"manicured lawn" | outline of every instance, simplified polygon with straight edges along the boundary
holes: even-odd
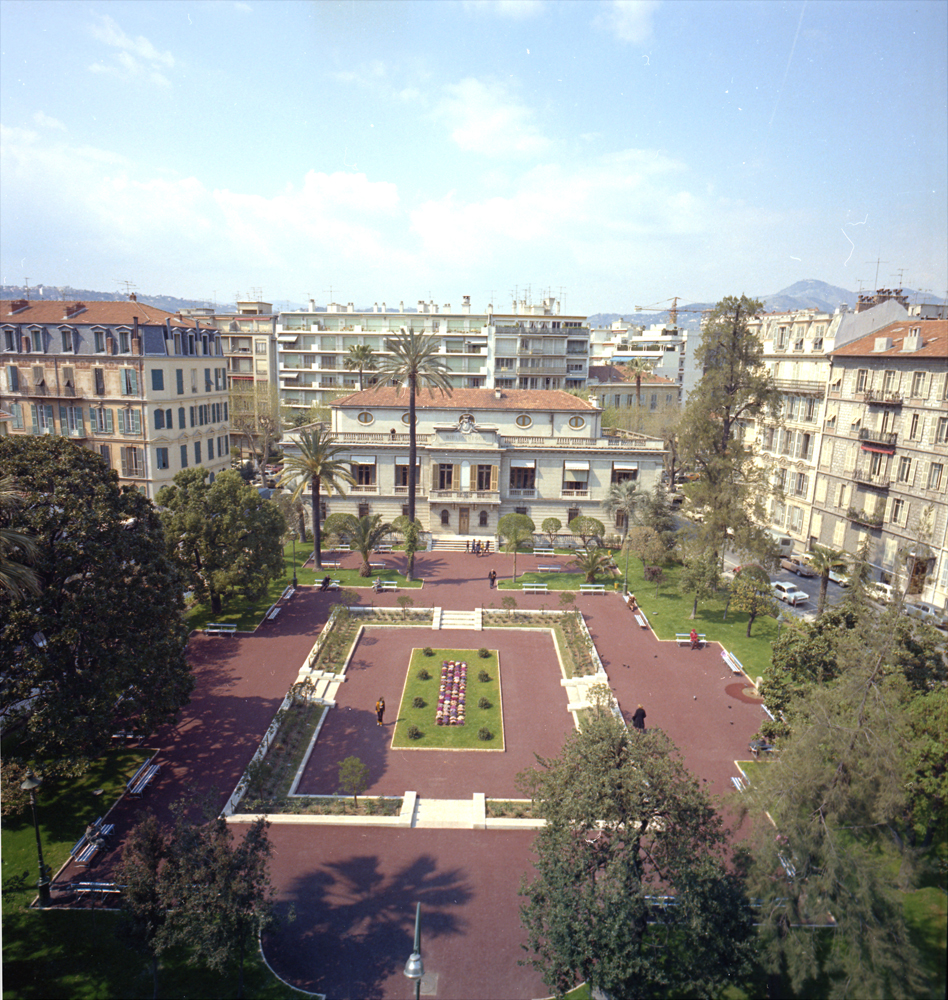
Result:
[[[434,656],[425,656],[422,650],[416,648],[412,655],[402,696],[392,746],[402,749],[504,750],[504,741],[499,662],[496,650],[487,658],[481,658],[476,649],[434,649]],[[436,717],[442,661],[464,661],[467,665],[467,683],[465,703],[465,725],[436,725]],[[423,735],[418,739],[409,739],[408,730],[414,724]],[[481,740],[477,733],[485,726],[494,736],[489,740]],[[425,701],[424,708],[415,708],[412,703],[417,696]],[[486,709],[479,708],[480,698],[486,698],[492,706]],[[423,668],[431,676],[426,680],[420,679],[418,675]],[[486,671],[490,679],[485,682],[479,680],[480,671]]]

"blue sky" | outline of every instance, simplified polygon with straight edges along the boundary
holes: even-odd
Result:
[[[0,16],[0,280],[116,290],[128,279],[142,291],[227,302],[256,288],[278,305],[307,299],[414,305],[419,299],[507,308],[515,292],[536,301],[552,291],[570,312],[629,311],[676,296],[704,302],[729,294],[773,292],[803,278],[818,278],[853,290],[880,283],[928,289],[944,297],[948,285],[948,3],[934,2],[585,2],[373,2],[366,0],[105,3],[1,0]]]

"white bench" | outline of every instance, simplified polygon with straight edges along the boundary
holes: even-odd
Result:
[[[605,594],[605,585],[599,584],[580,584],[580,594]]]
[[[334,552],[351,552],[351,546],[348,544],[340,544],[335,546],[332,550]]]
[[[282,609],[278,606],[274,606],[267,616],[268,620],[274,620],[279,614]]]
[[[553,548],[545,547],[539,548],[534,548],[533,552],[534,556],[538,556],[549,557],[555,556],[555,551]]]
[[[293,597],[295,593],[295,589],[291,586],[288,586],[281,596],[280,600],[287,600]]]
[[[127,788],[130,795],[140,797],[144,791],[160,772],[160,765],[145,762],[127,783]]]
[[[208,623],[203,630],[205,635],[224,635],[235,636],[238,627],[234,624]]]
[[[538,572],[560,572],[561,567],[557,565],[538,565]]]
[[[391,553],[393,550],[393,546],[390,544],[380,544],[375,547],[374,551],[378,553]]]
[[[634,617],[639,626],[644,629],[648,628],[648,624],[644,614],[640,613],[634,613]]]
[[[548,584],[544,582],[540,583],[522,583],[522,589],[524,593],[531,593],[535,594],[540,593],[548,593]]]
[[[102,825],[101,816],[93,825],[95,829],[94,839],[90,839],[85,832],[71,849],[70,853],[76,863],[81,866],[88,866],[96,853],[102,845],[98,838],[108,838],[114,831],[114,824]]]
[[[676,641],[678,645],[689,644],[692,642],[690,633],[676,633]],[[706,634],[698,634],[698,641],[700,647],[707,644]]]
[[[337,561],[322,561],[322,568],[340,568],[341,564]]]
[[[778,854],[778,859],[786,874],[789,880],[793,880],[797,874],[796,868],[792,860],[784,854]]]
[[[746,787],[742,778],[731,776],[731,782],[735,788],[739,792],[743,792]]]
[[[379,586],[379,591],[397,591],[398,587],[397,581],[387,580],[385,581],[380,581]]]
[[[383,569],[387,568],[387,564],[383,561],[371,561],[369,564],[371,568],[376,569]]]
[[[726,650],[722,650],[722,658],[732,671],[735,674],[743,674],[744,672],[742,665],[739,660]]]

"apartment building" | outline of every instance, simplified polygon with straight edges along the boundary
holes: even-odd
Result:
[[[853,553],[868,541],[870,562],[884,582],[901,580],[910,595],[944,608],[948,598],[948,320],[907,318],[831,351],[832,368],[829,376],[808,542],[825,544]]]
[[[654,373],[643,374],[637,384],[635,378],[624,368],[618,365],[590,365],[587,384],[588,398],[601,408],[628,409],[640,407],[651,412],[662,411],[666,413],[679,402],[679,385],[671,379]]]
[[[633,361],[640,361],[649,365],[653,374],[667,379],[677,385],[677,402],[683,404],[701,376],[694,363],[694,350],[701,337],[674,325],[655,324],[648,328],[632,324],[622,320],[616,320],[607,328],[595,328],[591,330],[590,354],[592,364],[599,366],[617,365]]]
[[[601,505],[612,484],[630,479],[649,491],[660,477],[664,455],[662,440],[641,436],[622,438],[603,436],[600,407],[561,390],[459,388],[449,397],[421,392],[416,399],[417,449],[416,517],[433,537],[494,536],[500,517],[512,512],[528,514],[538,527],[545,518],[556,517],[565,525],[580,514],[601,519],[610,533],[623,527],[607,515]],[[345,448],[357,482],[344,497],[327,498],[325,512],[343,511],[360,516],[379,513],[387,521],[407,512],[409,446],[407,393],[388,387],[352,393],[332,402],[332,431]],[[284,440],[285,453],[293,454],[295,432]]]
[[[511,312],[496,312],[490,304],[485,313],[472,313],[469,296],[464,296],[460,309],[419,301],[415,311],[408,311],[402,301],[397,310],[390,310],[384,302],[364,311],[331,302],[325,311],[317,311],[311,299],[309,310],[281,312],[277,325],[279,383],[282,403],[304,412],[358,387],[358,373],[344,368],[351,347],[365,346],[380,354],[386,353],[388,340],[405,327],[440,338],[440,351],[451,373],[451,384],[458,388],[553,390],[580,388],[586,384],[589,355],[589,332],[585,317],[562,315],[557,301],[549,296],[536,305],[524,300],[513,302]]]
[[[0,407],[10,413],[9,434],[57,434],[95,451],[118,473],[120,481],[152,497],[182,468],[201,465],[213,473],[229,467],[229,425],[226,372],[218,331],[194,318],[184,318],[133,300],[108,302],[0,301],[0,351],[3,355],[0,383]]]

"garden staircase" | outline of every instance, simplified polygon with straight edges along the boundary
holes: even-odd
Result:
[[[479,608],[472,611],[461,611],[447,610],[440,608],[434,608],[433,622],[432,626],[433,630],[444,629],[451,629],[482,630],[482,610]]]
[[[496,537],[486,536],[482,537],[472,536],[442,535],[444,536],[433,536],[431,542],[431,550],[462,552],[468,551],[473,546],[475,541],[480,541],[482,546],[489,540],[491,544],[491,553],[495,551],[497,542]]]

